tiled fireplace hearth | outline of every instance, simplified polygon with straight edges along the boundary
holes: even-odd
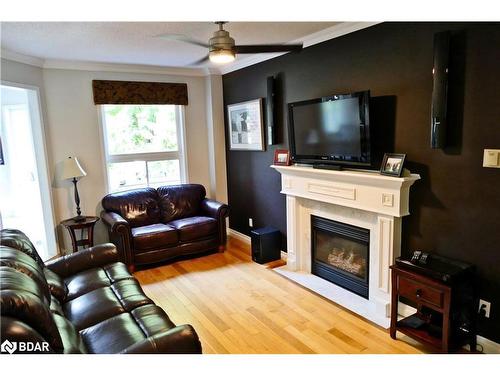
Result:
[[[282,174],[282,193],[286,195],[287,215],[287,265],[275,270],[296,282],[368,319],[385,328],[389,327],[390,295],[390,275],[389,267],[400,253],[401,225],[401,217],[408,215],[409,196],[410,186],[419,179],[419,175],[398,178],[385,176],[366,171],[334,171],[295,166],[271,166]],[[354,240],[349,243],[348,236],[341,233],[336,237],[325,238],[326,231],[313,229],[314,225],[319,219],[320,223],[341,223],[340,228],[354,228]],[[322,245],[319,262],[313,262],[313,243]],[[340,282],[332,283],[328,267],[341,277]],[[363,279],[367,281],[366,294],[360,286]],[[350,277],[351,281],[342,282],[342,276]],[[368,246],[365,254],[362,245],[364,240]],[[350,282],[354,282],[354,288],[350,288]]]

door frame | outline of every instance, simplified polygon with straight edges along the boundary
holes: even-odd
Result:
[[[42,105],[42,100],[39,87],[5,80],[1,80],[0,83],[3,86],[18,88],[27,90],[29,114],[30,116],[33,140],[38,176],[42,207],[45,223],[45,229],[48,247],[54,246],[56,250],[54,256],[59,255],[59,247],[57,242],[55,221],[55,215],[51,185],[51,169],[49,166],[49,157],[46,145],[46,129],[44,123],[44,119]]]

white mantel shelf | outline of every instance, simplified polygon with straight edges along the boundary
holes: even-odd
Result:
[[[385,328],[389,327],[390,297],[390,271],[389,267],[400,254],[401,248],[401,217],[409,215],[409,199],[410,187],[421,177],[417,174],[399,178],[382,175],[376,172],[352,170],[339,171],[318,169],[300,166],[273,166],[282,176],[282,193],[286,195],[287,217],[287,265],[274,270],[282,275],[359,314]],[[368,229],[370,233],[369,254],[369,295],[368,299],[359,296],[311,273],[312,256],[311,241],[311,219],[312,215]]]
[[[295,196],[348,207],[399,217],[409,215],[409,202],[408,198],[410,186],[421,177],[417,174],[411,174],[407,177],[394,177],[382,175],[377,172],[357,170],[346,170],[338,171],[299,166],[270,166],[282,174],[282,188],[281,193],[290,196]]]

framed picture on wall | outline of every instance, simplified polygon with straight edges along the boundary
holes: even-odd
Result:
[[[402,173],[403,169],[404,162],[407,154],[401,154],[385,153],[384,156],[380,171],[381,174],[391,176],[400,177]]]
[[[229,142],[230,150],[261,151],[265,150],[263,117],[262,104],[262,98],[235,104],[227,105],[228,117],[228,122]]]

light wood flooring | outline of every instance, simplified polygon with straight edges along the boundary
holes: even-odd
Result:
[[[386,353],[421,353],[426,350],[405,336],[398,336],[398,340],[391,340],[388,332],[274,272],[269,265],[260,265],[251,261],[249,245],[231,237],[225,252],[182,261],[134,273],[146,294],[167,312],[170,318],[177,324],[190,323],[200,335],[204,353],[271,353],[275,354],[288,353]]]

